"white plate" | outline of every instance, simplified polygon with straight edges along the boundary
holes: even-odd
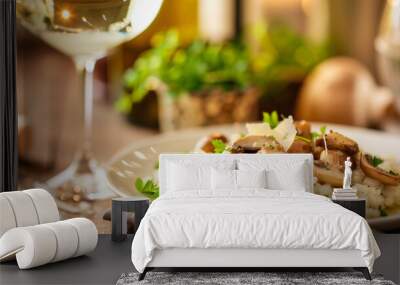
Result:
[[[115,155],[106,166],[109,185],[116,193],[122,196],[126,196],[139,195],[135,190],[134,182],[137,177],[157,179],[157,173],[156,168],[159,153],[180,153],[191,152],[199,139],[214,132],[220,132],[227,135],[240,133],[245,131],[244,125],[223,125],[217,126],[179,131],[155,136],[147,139],[143,139],[135,143],[124,149]],[[358,142],[362,150],[374,154],[385,157],[390,156],[394,157],[400,162],[400,136],[372,130],[331,124],[322,124],[312,123],[313,129],[318,129],[322,125],[327,125],[327,130],[332,129],[348,136]],[[370,225],[377,229],[387,230],[400,228],[400,213],[385,217],[375,218],[369,220]]]

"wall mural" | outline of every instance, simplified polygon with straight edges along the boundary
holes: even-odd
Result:
[[[351,174],[345,180],[356,192],[357,197],[366,199],[366,217],[373,228],[387,231],[400,230],[400,175],[398,87],[398,70],[395,63],[396,31],[390,20],[391,7],[374,4],[358,4],[380,13],[366,15],[372,24],[364,29],[376,31],[373,37],[353,38],[337,23],[326,20],[337,11],[334,2],[323,8],[313,2],[293,1],[285,7],[275,6],[267,1],[226,1],[210,6],[210,1],[153,1],[143,14],[141,1],[105,1],[95,5],[88,1],[21,1],[16,4],[17,26],[17,55],[18,147],[19,154],[18,187],[22,189],[37,187],[46,189],[53,195],[63,217],[86,216],[93,220],[101,232],[111,232],[110,211],[112,197],[140,196],[155,200],[159,194],[158,168],[160,153],[311,153],[314,158],[314,193],[329,197],[342,186],[346,160],[351,164]],[[354,40],[378,61],[372,64],[352,46],[339,45],[339,39]],[[346,20],[357,26],[358,18]],[[346,4],[340,4],[343,10],[350,9]]]
[[[45,265],[78,256],[89,254],[92,262],[102,258],[107,249],[113,264],[107,277],[116,280],[111,271],[118,267],[119,275],[125,259],[118,256],[122,251],[110,249],[129,240],[129,254],[136,271],[124,273],[117,284],[132,284],[132,280],[148,278],[152,284],[163,272],[145,275],[155,267],[178,267],[264,267],[304,267],[315,270],[316,253],[320,267],[352,267],[363,274],[349,271],[339,277],[320,272],[306,280],[326,278],[339,284],[350,283],[356,278],[383,279],[399,282],[400,184],[400,1],[262,0],[7,0],[0,2],[0,205],[3,219],[0,225],[0,260],[15,259],[1,269],[7,281],[22,277],[34,281],[40,279],[25,277],[38,271],[27,271],[26,275],[12,274],[11,266],[26,269]],[[240,280],[264,280],[272,277],[243,271]],[[215,285],[234,276],[214,277],[198,273],[193,279],[209,278]],[[181,283],[179,274],[163,279]],[[94,279],[103,277],[82,266]],[[222,247],[227,258],[223,260],[218,256]],[[278,274],[278,278],[290,279],[293,275]],[[72,271],[69,277],[85,279]],[[198,249],[206,258],[198,258]]]

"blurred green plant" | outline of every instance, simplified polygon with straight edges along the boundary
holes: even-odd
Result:
[[[251,54],[251,68],[255,76],[256,85],[265,90],[281,85],[283,87],[289,83],[295,81],[300,81],[320,62],[333,54],[332,46],[328,41],[321,43],[317,43],[302,35],[287,26],[282,25],[270,26],[264,23],[253,26],[252,33],[256,44],[256,48]]]
[[[157,34],[152,40],[152,48],[146,51],[137,59],[132,68],[128,69],[123,77],[125,93],[117,102],[117,108],[121,111],[125,112],[129,111],[132,103],[141,101],[146,94],[152,90],[156,90],[162,83],[166,88],[165,90],[170,96],[175,97],[188,92],[193,92],[216,88],[220,88],[226,90],[247,88],[251,83],[249,56],[246,49],[239,43],[230,42],[222,44],[213,44],[200,40],[196,40],[184,48],[179,45],[179,36],[176,30],[171,30],[165,33]]]
[[[124,92],[116,103],[117,110],[126,113],[130,111],[132,104],[139,102],[152,90],[159,90],[160,85],[169,96],[176,97],[182,94],[217,88],[226,90],[241,89],[251,86],[255,86],[264,91],[264,95],[279,92],[289,83],[297,80],[301,81],[314,66],[331,54],[330,45],[326,43],[322,44],[317,44],[287,27],[283,26],[270,27],[264,24],[254,26],[254,36],[257,48],[251,51],[241,42],[229,42],[221,44],[209,43],[202,40],[195,40],[187,46],[181,47],[179,40],[179,33],[175,30],[170,30],[164,33],[155,34],[151,42],[152,48],[141,54],[132,67],[126,71],[123,80]]]

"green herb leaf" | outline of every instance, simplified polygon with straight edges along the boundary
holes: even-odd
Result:
[[[277,111],[273,111],[271,114],[271,128],[274,129],[279,123],[279,119]]]
[[[321,126],[320,128],[320,132],[311,132],[312,140],[314,141],[318,138],[323,138],[326,132],[327,127],[325,126]]]
[[[211,141],[212,144],[214,148],[214,153],[223,153],[227,148],[226,144],[221,140],[219,139],[215,139]]]
[[[141,178],[137,178],[135,182],[135,186],[137,191],[141,193],[147,197],[151,200],[153,200],[159,197],[159,187],[154,181],[150,179],[145,182]]]
[[[142,179],[141,178],[137,178],[135,182],[135,186],[138,191],[141,191],[143,188],[143,184],[144,184]]]
[[[371,162],[371,164],[375,167],[379,166],[380,164],[384,162],[385,161],[377,156],[373,156]]]
[[[325,135],[327,127],[325,126],[321,126],[320,128],[321,138],[324,134]]]
[[[312,140],[314,141],[318,138],[320,137],[320,133],[316,132],[311,132]]]
[[[273,129],[278,126],[279,122],[279,117],[277,111],[272,111],[271,114],[267,112],[263,112],[263,122],[267,124]]]
[[[271,125],[271,118],[269,113],[267,112],[263,112],[263,122],[269,125]]]

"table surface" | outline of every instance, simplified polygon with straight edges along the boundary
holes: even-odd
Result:
[[[39,284],[115,284],[122,273],[131,272],[135,270],[132,264],[130,256],[131,250],[131,245],[133,237],[129,235],[128,239],[122,242],[111,242],[111,235],[99,235],[99,240],[96,250],[86,256],[83,256],[27,270],[19,270],[15,261],[0,264],[0,285]]]

